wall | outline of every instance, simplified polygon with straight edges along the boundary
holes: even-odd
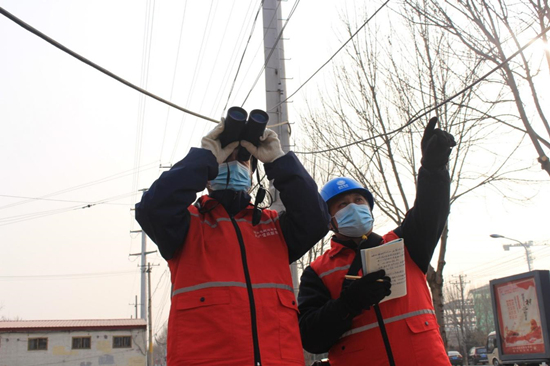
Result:
[[[64,364],[74,366],[146,366],[145,328],[142,330],[127,330],[113,331],[105,330],[83,331],[60,331],[24,333],[6,332],[0,333],[0,366],[35,366],[58,365]],[[27,339],[38,337],[48,337],[48,350],[37,350],[29,351]],[[91,348],[72,350],[72,337],[84,337],[91,336]],[[113,342],[113,336],[132,336],[132,348],[112,348]]]

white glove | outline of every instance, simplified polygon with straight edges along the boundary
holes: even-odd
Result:
[[[270,163],[274,161],[280,157],[284,155],[284,153],[282,150],[280,141],[276,133],[272,130],[266,129],[263,135],[259,138],[260,142],[258,148],[253,144],[249,142],[244,140],[240,141],[241,146],[245,148],[254,156],[263,163]]]
[[[206,135],[202,138],[201,143],[202,148],[210,150],[216,158],[219,165],[224,162],[238,146],[240,142],[235,141],[222,148],[219,138],[224,129],[224,118],[222,118],[221,122],[211,131]]]

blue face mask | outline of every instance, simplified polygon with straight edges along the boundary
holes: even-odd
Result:
[[[248,191],[251,186],[250,169],[237,161],[230,161],[232,162],[220,164],[218,170],[218,174],[216,178],[210,181],[210,189],[215,191],[220,190],[225,190],[227,189],[237,191]],[[229,171],[229,182],[227,181],[228,173]]]
[[[354,238],[359,237],[370,232],[373,227],[373,218],[369,206],[364,204],[359,205],[352,203],[339,211],[333,216],[337,222],[338,228],[338,232],[346,236]]]

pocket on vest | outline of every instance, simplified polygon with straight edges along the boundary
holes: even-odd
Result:
[[[423,315],[418,315],[407,318],[405,320],[411,332],[416,334],[435,329],[439,329],[437,321],[433,314],[421,314]]]
[[[294,360],[303,360],[303,352],[298,323],[298,314],[299,312],[296,299],[292,291],[277,289],[277,293],[279,301],[280,310],[278,311],[279,315],[279,340],[281,356],[283,359]]]
[[[422,362],[427,359],[430,359],[432,365],[448,365],[448,361],[439,332],[439,326],[434,314],[423,314],[405,319],[408,327],[411,332],[409,348],[418,363]],[[413,356],[411,353],[411,360]]]
[[[180,354],[185,360],[198,360],[211,359],[221,356],[225,357],[234,355],[241,350],[236,343],[234,318],[231,294],[228,288],[206,288],[176,295],[173,300],[176,311],[170,315],[175,318],[169,328],[169,336],[173,338],[177,349],[171,351]]]

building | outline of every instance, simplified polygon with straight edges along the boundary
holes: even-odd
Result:
[[[487,285],[471,290],[470,294],[473,300],[476,317],[476,325],[477,329],[481,331],[486,335],[495,330],[494,319],[491,296],[490,294],[489,285]]]
[[[0,321],[0,366],[27,366],[60,365],[94,366],[98,365],[115,366],[145,366],[147,353],[146,338],[146,321],[142,319],[108,319],[106,320],[46,320],[24,321]]]

